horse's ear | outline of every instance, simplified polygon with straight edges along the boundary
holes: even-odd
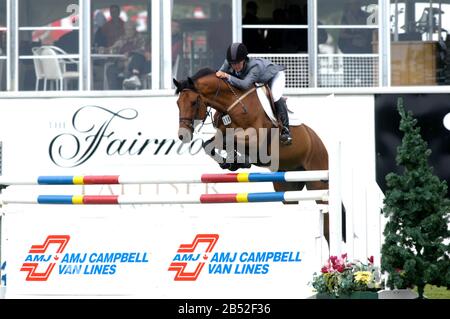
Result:
[[[179,88],[180,86],[180,82],[179,82],[174,78],[173,77],[173,82],[176,88]]]
[[[194,86],[194,82],[191,77],[188,77],[188,82],[190,86]]]

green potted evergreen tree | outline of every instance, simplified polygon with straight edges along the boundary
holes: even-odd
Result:
[[[400,129],[404,134],[401,146],[398,147],[396,161],[398,166],[403,167],[403,174],[390,173],[386,176],[387,186],[384,202],[384,214],[388,219],[384,231],[385,240],[381,250],[382,257],[381,264],[382,271],[388,272],[387,284],[391,289],[408,287],[412,285],[417,286],[419,298],[424,298],[424,288],[426,284],[450,287],[450,244],[444,242],[450,238],[450,232],[448,228],[450,202],[447,197],[447,184],[434,175],[432,167],[428,163],[428,158],[431,153],[420,133],[420,128],[416,126],[417,121],[410,112],[406,112],[403,105],[403,100],[399,97],[397,106],[401,117],[400,124]]]

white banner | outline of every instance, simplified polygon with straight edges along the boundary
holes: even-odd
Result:
[[[234,205],[197,205],[184,208],[180,206],[127,208],[109,207],[99,210],[94,207],[28,206],[26,210],[8,211],[4,220],[6,229],[3,239],[3,255],[7,263],[7,298],[78,297],[165,298],[306,298],[314,294],[308,283],[321,264],[316,255],[322,243],[315,238],[319,235],[319,216],[316,210],[299,211],[298,205],[281,208],[282,204],[257,204],[247,211],[236,213]],[[270,209],[262,211],[262,205]],[[273,209],[279,213],[272,214]]]

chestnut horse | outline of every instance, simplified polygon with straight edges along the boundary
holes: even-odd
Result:
[[[217,78],[214,70],[204,68],[186,80],[179,82],[175,79],[176,92],[179,96],[177,102],[179,110],[179,137],[182,142],[186,143],[191,141],[194,130],[194,120],[206,120],[208,106],[216,110],[214,123],[217,129],[216,137],[220,135],[225,135],[225,129],[230,128],[245,130],[263,128],[270,129],[276,127],[265,113],[255,90],[242,91],[232,86],[224,80]],[[265,136],[255,136],[259,143],[264,139],[271,141],[278,141],[278,171],[321,170],[328,170],[328,152],[319,136],[307,125],[302,124],[297,126],[291,126],[290,129],[293,140],[291,145],[286,146],[279,143],[277,134],[275,139]],[[309,182],[293,182],[287,183],[273,182],[274,190],[281,192],[295,190],[300,190],[306,185],[309,190],[328,189],[328,183],[321,181],[311,181]],[[328,241],[328,215],[326,215],[324,226],[325,237]],[[259,166],[270,166],[266,163],[261,163],[253,158],[252,164]],[[224,125],[222,115],[228,115],[231,123]],[[204,144],[204,147],[215,140],[214,138]],[[224,166],[220,166],[235,169],[238,166]],[[245,164],[240,167],[249,167]],[[221,145],[216,145],[219,149]],[[210,156],[214,155],[207,152]]]

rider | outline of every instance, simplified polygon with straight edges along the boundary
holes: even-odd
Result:
[[[257,58],[249,58],[246,46],[242,43],[233,43],[228,47],[226,59],[220,69],[216,72],[216,76],[220,78],[225,79],[232,85],[244,90],[250,89],[255,82],[262,83],[268,83],[271,90],[276,110],[283,127],[280,131],[280,140],[282,144],[287,145],[292,144],[292,138],[289,129],[289,122],[286,103],[284,98],[282,97],[282,93],[285,87],[285,78],[284,67],[273,63],[267,59]]]

